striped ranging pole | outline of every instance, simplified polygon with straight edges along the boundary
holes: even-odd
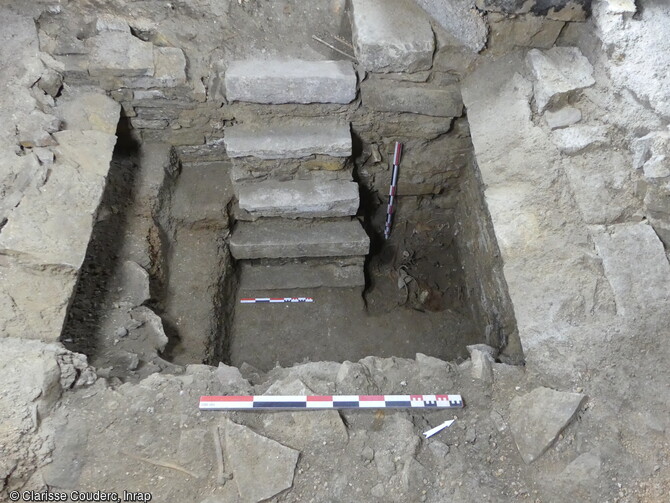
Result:
[[[395,199],[397,188],[399,164],[400,162],[402,150],[402,144],[396,141],[394,151],[393,164],[392,179],[389,194],[389,201],[387,211],[387,215],[384,233],[385,240],[388,240],[390,235],[394,210],[395,212]]]
[[[461,395],[332,395],[330,396],[201,396],[199,406],[200,410],[307,410],[330,409],[375,409],[398,408],[428,408],[437,409],[460,408],[464,406]]]
[[[244,298],[240,299],[240,304],[272,303],[313,303],[315,299],[308,297],[286,297],[282,298]]]

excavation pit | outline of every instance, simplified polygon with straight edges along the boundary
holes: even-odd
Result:
[[[475,167],[439,195],[405,197],[401,191],[391,238],[386,242],[379,231],[387,210],[382,200],[364,199],[357,218],[325,220],[329,233],[354,224],[357,240],[363,236],[365,250],[371,234],[371,252],[364,257],[329,257],[325,251],[315,258],[232,259],[229,249],[237,247],[233,232],[253,222],[235,220],[239,210],[230,179],[231,160],[210,161],[180,160],[175,149],[165,144],[138,144],[121,126],[107,189],[63,337],[67,346],[88,355],[95,366],[115,377],[141,376],[161,368],[196,363],[250,365],[262,371],[308,361],[356,361],[367,356],[413,358],[418,352],[448,361],[467,358],[466,345],[485,342],[504,350],[503,319],[496,325],[475,317],[487,317],[468,280],[477,277],[478,296],[490,295],[481,289],[494,282],[496,256],[486,256],[472,244],[461,240],[488,231],[477,227],[484,221]],[[242,298],[310,298],[314,302],[240,303]],[[167,340],[148,328],[151,309],[160,319]],[[293,227],[318,225],[311,219],[288,220]],[[491,267],[488,280],[480,272],[481,267]],[[142,294],[142,280],[148,290]]]

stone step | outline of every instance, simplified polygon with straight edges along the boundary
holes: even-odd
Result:
[[[321,257],[350,256],[365,256],[369,251],[369,238],[358,220],[329,220],[307,221],[279,219],[262,219],[255,222],[239,222],[234,230],[230,240],[230,250],[235,259]]]
[[[352,102],[356,96],[356,88],[357,78],[351,62],[345,61],[308,61],[296,59],[282,60],[255,60],[231,61],[225,75],[226,96],[229,101],[239,101],[272,104],[295,103],[331,103],[344,104]]]
[[[321,154],[337,157],[349,157],[352,153],[352,140],[349,124],[331,120],[294,120],[260,124],[249,124],[239,125],[226,129],[224,140],[228,156],[232,158],[246,157],[251,156],[263,159],[287,159],[307,157],[314,154]]]
[[[371,72],[413,72],[430,69],[432,65],[433,52],[435,47],[434,36],[428,17],[424,11],[416,5],[405,0],[352,0],[352,26],[355,54],[362,67]]]
[[[361,287],[365,286],[364,265],[364,257],[348,257],[346,258],[300,259],[291,262],[277,263],[261,263],[243,262],[240,267],[241,273],[240,290],[277,290],[284,289],[330,287],[336,288]]]
[[[351,216],[356,214],[360,203],[358,186],[356,182],[341,180],[324,181],[318,180],[296,180],[285,182],[268,181],[242,185],[237,188],[239,207],[253,217],[286,217],[293,218],[300,217],[309,218]]]

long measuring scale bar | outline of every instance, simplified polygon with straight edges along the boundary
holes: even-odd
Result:
[[[328,409],[375,409],[398,408],[428,408],[439,409],[462,408],[464,404],[461,395],[333,395],[329,396],[201,396],[199,410],[305,410]]]
[[[387,216],[385,225],[384,236],[387,241],[390,235],[394,210],[395,212],[395,198],[397,190],[398,176],[399,167],[402,151],[402,144],[396,141],[394,150],[393,163],[392,179],[389,194],[389,201],[387,211]]]

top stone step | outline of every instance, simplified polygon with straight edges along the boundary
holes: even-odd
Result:
[[[310,61],[295,59],[287,60],[247,60],[231,62],[225,74],[226,95],[228,100],[270,104],[297,103],[305,104],[312,103],[329,103],[344,104],[352,102],[356,95],[357,78],[351,63],[346,61]]]

